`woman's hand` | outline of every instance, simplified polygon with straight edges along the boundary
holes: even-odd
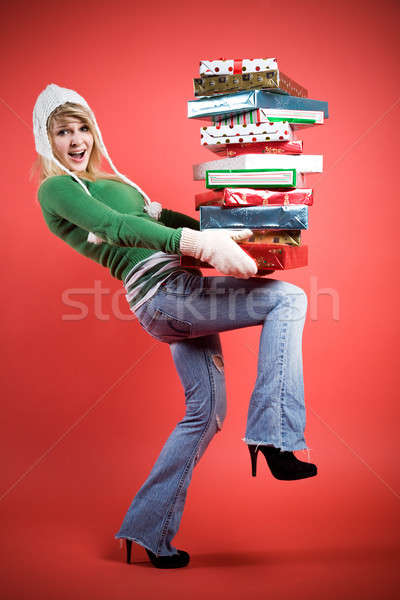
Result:
[[[209,229],[210,230],[197,231],[184,227],[182,233],[180,244],[180,250],[182,254],[194,257],[210,264],[223,274],[247,279],[256,274],[258,269],[256,263],[236,242],[248,239],[253,233],[250,229],[246,229],[238,231],[217,230]]]

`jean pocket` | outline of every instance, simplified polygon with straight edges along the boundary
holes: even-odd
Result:
[[[161,341],[172,342],[181,340],[191,336],[192,332],[192,323],[175,317],[159,309],[156,309],[149,320],[143,319],[140,323],[149,334]]]

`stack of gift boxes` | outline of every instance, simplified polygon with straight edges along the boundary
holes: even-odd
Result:
[[[308,207],[313,204],[313,190],[306,186],[307,173],[322,173],[322,155],[303,155],[303,142],[297,138],[297,131],[310,126],[323,124],[328,115],[327,102],[309,99],[307,90],[280,71],[275,58],[264,59],[216,60],[200,62],[200,77],[194,79],[194,94],[202,98],[188,102],[188,117],[208,121],[200,130],[201,144],[217,155],[218,159],[193,165],[194,180],[205,180],[206,191],[195,196],[196,210],[200,210],[200,229],[221,228],[231,230],[247,228],[253,230],[253,236],[239,245],[257,262],[258,272],[306,266],[308,261],[308,247],[302,244],[300,232],[308,228]],[[180,262],[184,266],[207,266],[183,255]]]

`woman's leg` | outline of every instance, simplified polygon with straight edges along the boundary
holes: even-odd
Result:
[[[179,527],[184,506],[188,486],[191,480],[192,471],[204,452],[215,433],[222,427],[226,412],[226,399],[222,352],[218,334],[204,337],[179,341],[170,344],[171,353],[185,392],[186,414],[171,433],[147,479],[136,495],[115,538],[130,538],[145,546],[155,554],[161,556],[174,554],[176,550],[171,543]]]
[[[260,336],[257,375],[256,382],[250,399],[245,437],[244,441],[248,444],[272,445],[283,450],[299,450],[307,447],[304,437],[304,431],[306,422],[304,396],[302,350],[302,337],[307,307],[307,296],[300,288],[280,281],[280,294],[274,305],[267,313],[263,322]]]

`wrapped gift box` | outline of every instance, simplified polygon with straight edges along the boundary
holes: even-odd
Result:
[[[224,206],[224,192],[227,188],[219,190],[212,190],[205,192],[200,193],[195,195],[195,209],[199,210],[200,206]]]
[[[296,230],[308,228],[308,206],[304,205],[287,205],[283,206],[266,206],[244,207],[233,208],[227,209],[223,207],[209,206],[200,206],[200,230],[217,228],[238,229],[248,228],[251,229],[273,229]]]
[[[246,240],[246,243],[290,245],[297,246],[301,245],[301,230],[273,230],[265,229],[255,230],[254,228],[253,232],[253,236],[252,236]]]
[[[266,122],[254,124],[240,124],[226,125],[220,124],[209,126],[205,126],[200,129],[201,141],[201,145],[216,144],[233,144],[237,143],[275,141],[288,141],[293,139],[293,131],[288,122],[283,122],[272,123]]]
[[[253,73],[261,71],[278,70],[278,66],[276,58],[262,58],[260,59],[229,59],[207,60],[201,60],[199,72],[200,75],[224,75],[242,73]]]
[[[285,230],[281,229],[277,230],[269,229],[252,229],[253,235],[245,240],[246,243],[265,244],[269,244],[292,245],[297,246],[301,245],[301,230]],[[230,232],[236,232],[238,231],[230,228],[219,228],[215,230]]]
[[[196,100],[188,101],[188,118],[196,118],[208,120],[215,116],[226,117],[260,108],[271,108],[291,110],[323,111],[325,119],[329,117],[327,102],[306,98],[302,98],[291,95],[276,94],[262,90],[251,90],[235,93],[203,98]]]
[[[227,207],[250,206],[281,205],[296,204],[313,205],[313,189],[297,189],[281,191],[269,190],[259,190],[247,188],[226,188],[222,190],[205,192],[195,195],[195,200],[196,210],[199,210],[200,206],[223,206]]]
[[[274,270],[283,270],[300,267],[307,266],[308,262],[308,245],[299,246],[295,246],[271,244],[262,244],[240,243],[241,248],[247,252],[256,262],[258,266],[258,274],[262,274],[263,271]],[[180,256],[180,262],[182,267],[194,267],[213,268],[208,264],[188,256]]]
[[[206,188],[212,189],[228,187],[280,188],[292,188],[296,187],[296,173],[295,169],[239,169],[224,170],[220,169],[218,170],[208,170],[205,172]]]
[[[194,91],[194,96],[209,96],[217,94],[225,94],[244,90],[263,89],[267,89],[272,92],[282,94],[289,94],[300,97],[307,98],[308,92],[305,88],[296,82],[279,70],[272,70],[252,73],[245,73],[225,75],[212,75],[193,79]]]
[[[300,190],[305,189],[311,187],[307,183],[306,179],[306,175],[302,173],[296,172],[296,183],[295,187]],[[265,186],[264,191],[279,191],[292,191],[293,186],[287,187],[289,186],[282,186],[276,185],[278,186]],[[240,186],[233,186],[236,187],[247,188],[248,184],[244,183]],[[219,191],[220,186],[215,188],[210,188]],[[223,186],[228,188],[232,187],[228,184]],[[261,188],[256,188],[252,191],[257,191]],[[272,172],[274,170],[268,170]],[[251,187],[254,188],[254,186]]]
[[[206,171],[226,170],[277,169],[285,170],[288,169],[293,169],[301,173],[315,173],[322,172],[323,166],[323,159],[322,155],[306,155],[302,154],[298,155],[258,154],[246,154],[239,156],[200,163],[193,166],[193,176],[194,180],[202,180],[206,178]],[[249,183],[247,187],[253,187]],[[269,187],[268,185],[263,187]]]
[[[274,154],[299,154],[303,152],[303,144],[302,140],[292,140],[285,142],[260,142],[225,144],[211,144],[207,145],[207,149],[218,155],[222,158],[226,158],[238,156],[245,154],[254,153],[265,154],[263,153]]]
[[[253,124],[267,121],[272,122],[287,121],[294,127],[304,127],[324,123],[324,113],[320,111],[290,110],[267,108],[260,108],[255,110],[238,114],[228,118],[218,116],[212,117],[213,122],[228,126],[242,124]]]

